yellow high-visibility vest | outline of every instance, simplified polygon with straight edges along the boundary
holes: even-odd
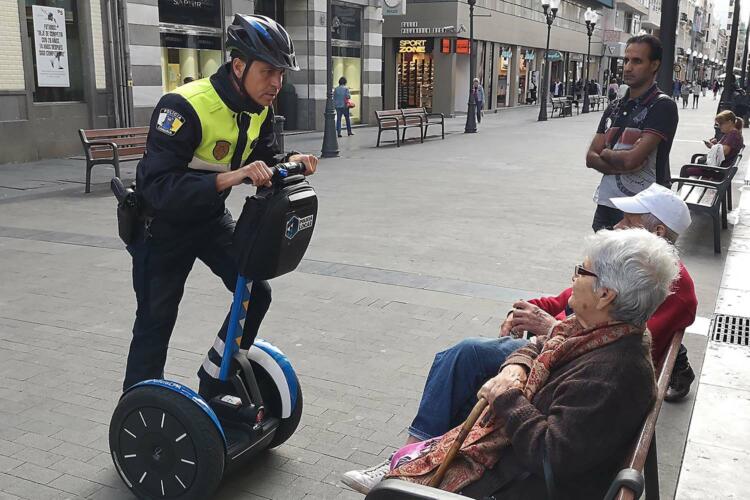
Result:
[[[239,130],[237,113],[230,109],[221,99],[208,78],[203,78],[177,88],[173,92],[185,98],[195,111],[199,119],[202,133],[201,142],[194,152],[193,158],[187,166],[192,169],[220,172],[228,172],[231,168],[231,161],[237,145]],[[247,141],[242,156],[243,163],[249,157],[259,136],[261,127],[268,114],[268,106],[259,113],[242,112],[250,115],[250,124],[247,131]]]

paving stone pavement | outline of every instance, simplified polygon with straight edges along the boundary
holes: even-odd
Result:
[[[581,238],[589,234],[597,176],[582,167],[584,153],[600,113],[536,123],[533,108],[488,115],[476,135],[463,136],[461,119],[449,120],[447,139],[376,148],[372,129],[357,129],[355,137],[341,140],[342,158],[322,161],[319,174],[311,178],[320,198],[320,215],[311,247],[298,271],[272,281],[274,300],[260,333],[286,352],[300,376],[305,403],[301,426],[286,444],[263,454],[224,482],[216,499],[362,499],[339,482],[342,471],[376,463],[402,444],[434,354],[470,335],[495,336],[501,319],[514,300],[558,292],[569,283],[573,266],[580,261]],[[0,167],[0,402],[0,498],[44,499],[49,498],[132,499],[115,472],[108,452],[107,425],[119,395],[135,307],[128,256],[115,236],[113,198],[108,194],[106,166],[95,172],[93,194],[82,195],[81,163],[75,160],[48,161]],[[166,377],[196,386],[195,373],[229,305],[230,295],[204,265],[196,265],[189,279],[171,345]],[[712,313],[724,259],[712,253],[709,221],[697,220],[679,246],[697,285],[702,316]],[[663,498],[672,497],[693,400],[665,406],[659,426]],[[701,145],[699,139],[711,132],[711,111],[683,111],[672,158],[674,169]],[[287,147],[314,151],[320,145],[320,134],[288,136]],[[706,338],[695,333],[685,339],[695,368],[699,370]],[[232,194],[228,207],[237,215],[245,188]]]

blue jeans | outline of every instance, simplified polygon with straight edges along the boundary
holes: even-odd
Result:
[[[476,394],[483,384],[498,373],[500,367],[508,355],[527,344],[527,340],[508,337],[496,338],[485,338],[477,337],[463,340],[454,346],[436,355],[427,379],[417,414],[408,430],[409,434],[418,439],[423,440],[442,435],[465,420],[477,401]]]
[[[351,128],[350,113],[349,109],[347,106],[339,108],[337,106],[336,111],[337,116],[336,125],[337,135],[341,135],[341,122],[342,116],[345,117],[347,130],[348,134],[352,134]]]

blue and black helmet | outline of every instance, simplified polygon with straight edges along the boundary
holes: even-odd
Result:
[[[284,27],[272,19],[265,16],[235,14],[234,20],[227,30],[227,37],[226,50],[235,51],[242,55],[247,61],[258,60],[263,61],[276,67],[296,71],[300,69],[297,64],[293,42]]]

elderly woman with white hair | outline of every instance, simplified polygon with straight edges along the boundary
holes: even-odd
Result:
[[[645,325],[650,316],[665,299],[679,271],[677,252],[667,241],[643,229],[599,231],[587,239],[584,262],[574,267],[573,293],[568,303],[575,313],[554,327],[549,336],[544,336],[511,354],[501,368],[499,374],[484,385],[478,393],[490,403],[488,409],[471,431],[441,484],[440,488],[476,499],[492,495],[504,499],[547,499],[549,488],[554,487],[555,498],[598,499],[603,497],[655,397],[654,370],[650,354],[650,337]],[[458,433],[457,427],[441,437],[407,446],[394,454],[391,471],[387,476],[427,484]]]

